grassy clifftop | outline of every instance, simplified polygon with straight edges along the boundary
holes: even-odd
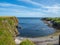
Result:
[[[14,38],[17,34],[18,36],[18,30],[17,32],[16,26],[18,25],[18,21],[16,17],[0,17],[0,45],[15,45]]]

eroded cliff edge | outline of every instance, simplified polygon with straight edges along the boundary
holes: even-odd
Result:
[[[18,32],[17,28],[16,27],[18,24],[18,19],[15,17],[0,17],[0,45],[16,45],[14,39],[19,33]]]

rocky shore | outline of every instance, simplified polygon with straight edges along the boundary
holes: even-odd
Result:
[[[59,26],[54,27],[53,21],[52,23],[51,20],[47,20],[44,18],[41,20],[50,27],[54,28],[56,31],[55,33],[50,36],[59,36],[60,34],[60,29],[56,27],[58,27]]]
[[[46,44],[44,45],[51,44],[58,44],[58,39],[60,32],[60,30],[55,29],[58,30],[53,34],[48,36],[35,38],[29,38],[19,37],[17,36],[19,33],[17,29],[18,27],[18,19],[15,17],[0,17],[0,45],[16,45],[21,43],[23,41],[21,40],[28,39],[32,41],[37,45],[38,43],[38,45],[42,45]],[[50,21],[43,20],[45,24],[49,26],[50,27],[52,27],[52,23],[50,23]],[[19,28],[21,28],[20,26]]]
[[[55,31],[55,33],[47,36],[34,38],[30,38],[26,37],[27,38],[23,37],[19,37],[21,36],[16,37],[16,44],[22,43],[21,42],[22,40],[27,39],[31,40],[33,42],[37,45],[58,45],[59,37],[57,33]],[[51,23],[45,20],[43,20],[46,25],[48,25],[48,26],[53,28],[52,25],[53,24],[49,24]]]

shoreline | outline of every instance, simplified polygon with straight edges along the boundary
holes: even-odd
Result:
[[[51,34],[56,36],[56,33],[59,37],[60,33],[60,30],[55,28],[51,25],[49,24],[51,23],[47,23],[49,22],[45,20],[41,20],[46,24],[48,24],[46,25],[53,28],[57,31],[53,34]]]
[[[23,41],[21,40],[28,39],[35,43],[36,44],[46,44],[50,43],[54,44],[58,44],[59,37],[56,33],[56,32],[52,34],[47,36],[39,37],[34,38],[22,37],[18,36],[15,38],[18,44],[19,42],[19,44]],[[48,22],[44,22],[44,23],[48,25]],[[42,19],[42,21],[43,21],[43,20]]]

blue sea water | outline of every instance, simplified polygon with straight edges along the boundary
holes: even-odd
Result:
[[[19,34],[20,32],[20,36],[25,37],[37,37],[46,36],[54,33],[56,31],[52,28],[47,26],[41,19],[42,18],[20,18],[18,17],[19,24],[17,25],[22,27],[20,28],[22,29],[18,28]]]

